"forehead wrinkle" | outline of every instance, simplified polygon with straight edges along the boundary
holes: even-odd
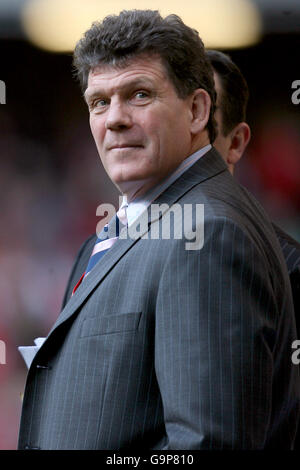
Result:
[[[92,87],[88,87],[84,95],[85,100],[88,101],[98,96],[103,96],[112,95],[121,91],[126,92],[126,90],[137,87],[141,87],[153,86],[153,81],[150,77],[146,76],[141,76],[143,77],[139,77],[131,79],[129,78],[124,80],[124,82],[111,87],[111,88],[105,90],[99,86],[96,85],[89,93],[88,89]]]
[[[110,89],[110,93],[133,86],[153,85],[156,79],[165,82],[168,78],[165,68],[161,61],[162,60],[157,60],[155,68],[139,59],[123,67],[119,67],[111,66],[111,64],[100,65],[93,68],[90,73],[88,80],[88,86],[84,94],[85,100],[89,99],[95,95],[108,93],[101,89],[101,79],[102,81],[109,80],[110,83],[117,79],[117,84]],[[116,71],[116,76],[111,77],[110,72]],[[89,83],[94,78],[96,82],[95,85]],[[121,77],[123,74],[126,74],[130,76]],[[100,81],[99,85],[97,83],[97,76]],[[121,82],[121,84],[118,83],[118,78]],[[90,94],[88,90],[92,88]]]

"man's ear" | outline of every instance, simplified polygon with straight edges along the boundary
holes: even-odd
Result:
[[[245,122],[241,122],[236,125],[234,129],[230,132],[231,142],[230,147],[228,151],[226,162],[230,165],[235,165],[239,161],[245,150],[249,142],[251,135],[251,131],[249,125]]]
[[[196,89],[193,94],[191,98],[190,106],[191,118],[191,124],[190,129],[192,134],[196,135],[200,132],[204,130],[206,126],[209,119],[211,104],[211,100],[209,94],[203,89]]]

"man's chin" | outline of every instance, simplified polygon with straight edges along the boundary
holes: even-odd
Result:
[[[131,200],[138,195],[140,195],[145,192],[149,188],[154,185],[153,178],[147,177],[149,178],[137,178],[124,181],[125,180],[118,180],[114,181],[115,186],[117,187],[122,194],[126,194],[129,202]]]

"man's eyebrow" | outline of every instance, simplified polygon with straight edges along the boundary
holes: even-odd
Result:
[[[125,91],[129,89],[138,87],[149,86],[153,85],[153,84],[152,80],[147,77],[141,77],[131,80],[129,80],[121,86],[121,90]],[[105,96],[108,92],[104,92],[104,90],[99,87],[94,89],[89,92],[89,88],[87,88],[83,95],[86,102],[90,102],[93,98],[101,96]]]
[[[83,95],[83,96],[85,100],[87,103],[89,102],[96,97],[102,94],[100,89],[94,89],[94,90],[89,92],[87,87]]]
[[[84,93],[83,95],[84,99],[87,103],[91,101],[94,97],[99,96],[100,92],[100,90],[95,90],[92,92],[88,92],[88,88],[87,88]]]

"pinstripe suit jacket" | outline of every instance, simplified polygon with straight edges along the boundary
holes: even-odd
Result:
[[[256,201],[244,193],[228,172],[219,154],[213,149],[192,166],[157,199],[156,204],[204,204],[204,244],[201,250],[189,251],[185,248],[186,239],[119,239],[100,261],[66,304],[30,367],[25,390],[18,448],[65,449],[188,449],[290,448],[294,440],[299,412],[299,372],[291,361],[291,343],[297,337],[287,270],[272,226]],[[72,274],[68,292],[86,266],[93,240],[90,239],[80,253]],[[163,221],[167,211],[160,217],[150,222],[149,229]]]

